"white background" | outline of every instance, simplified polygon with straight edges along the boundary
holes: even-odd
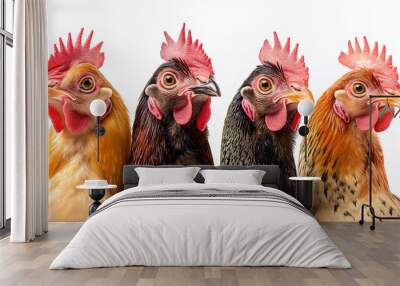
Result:
[[[210,139],[215,162],[219,162],[220,144],[224,119],[229,103],[243,81],[258,63],[258,53],[263,41],[267,37],[272,39],[272,32],[276,29],[282,40],[291,35],[293,42],[300,42],[300,53],[305,55],[305,59],[310,71],[310,79],[309,86],[317,99],[335,80],[349,70],[339,64],[337,60],[339,53],[347,47],[347,40],[357,36],[367,36],[369,40],[387,44],[389,54],[393,54],[394,64],[400,65],[400,38],[398,16],[400,6],[397,1],[379,0],[347,1],[343,0],[325,1],[312,0],[296,1],[284,0],[276,1],[258,0],[248,1],[219,0],[185,1],[149,0],[145,1],[113,0],[48,0],[49,42],[51,46],[61,35],[64,39],[69,31],[76,35],[82,27],[95,30],[95,41],[103,40],[106,59],[102,71],[124,98],[133,119],[139,95],[154,71],[162,62],[159,53],[165,29],[175,40],[184,21],[192,30],[194,38],[199,38],[204,44],[205,50],[212,59],[217,81],[222,91],[222,98],[214,99],[212,105],[213,114],[209,123]],[[400,119],[397,119],[385,134],[380,135],[384,150],[387,170],[392,191],[400,195],[400,148],[399,143]],[[298,156],[298,148],[294,156]]]

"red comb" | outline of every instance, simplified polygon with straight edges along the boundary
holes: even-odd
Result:
[[[391,54],[386,60],[386,47],[384,44],[380,53],[379,52],[378,42],[375,42],[373,49],[371,51],[366,37],[363,37],[364,43],[364,47],[365,48],[361,49],[359,42],[357,38],[355,38],[355,47],[354,49],[350,40],[348,42],[348,54],[341,52],[339,58],[339,62],[345,66],[351,69],[356,69],[363,68],[371,70],[374,75],[381,84],[382,88],[387,89],[391,89],[396,90],[400,89],[400,86],[398,82],[399,77],[398,75],[397,68],[392,66],[392,58]]]
[[[279,64],[282,68],[286,78],[290,83],[296,83],[303,86],[308,86],[308,80],[309,76],[308,69],[305,65],[303,55],[298,61],[297,56],[299,44],[296,44],[293,50],[290,52],[290,38],[288,38],[283,48],[276,32],[274,32],[274,47],[272,47],[267,39],[264,42],[259,54],[259,60],[263,63],[269,62],[273,64]]]
[[[201,43],[199,43],[199,40],[192,41],[191,29],[189,30],[186,38],[185,25],[184,23],[182,28],[177,41],[175,42],[166,31],[164,33],[166,41],[162,43],[160,54],[162,59],[168,61],[176,58],[180,59],[185,62],[188,66],[191,73],[195,76],[200,76],[204,77],[209,78],[214,74],[211,62],[211,60],[204,51]]]
[[[54,43],[54,51],[50,58],[48,62],[48,78],[54,81],[58,81],[63,78],[66,71],[72,66],[79,63],[89,63],[95,65],[98,69],[103,65],[104,59],[104,53],[100,51],[102,46],[103,42],[98,43],[98,44],[91,48],[90,46],[93,35],[93,30],[91,31],[84,44],[82,44],[82,37],[84,30],[82,27],[76,39],[75,44],[73,44],[72,39],[71,33],[68,34],[67,46],[60,37],[59,40],[59,47]]]

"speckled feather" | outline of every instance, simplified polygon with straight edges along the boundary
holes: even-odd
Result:
[[[225,121],[223,131],[221,149],[221,165],[257,165],[278,164],[282,171],[283,175],[287,177],[296,175],[296,169],[293,154],[293,150],[295,142],[295,133],[290,127],[289,123],[282,129],[277,132],[272,132],[266,129],[264,122],[260,121],[255,125],[245,114],[241,106],[242,96],[238,91],[229,107]],[[294,112],[288,114],[288,123],[293,118]],[[284,188],[290,192],[288,184],[286,180]]]

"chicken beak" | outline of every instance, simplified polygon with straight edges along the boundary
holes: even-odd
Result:
[[[191,88],[192,92],[196,95],[198,94],[202,94],[210,96],[220,97],[221,95],[219,87],[213,79],[210,79],[207,83],[196,86]]]
[[[400,95],[396,95],[396,97],[394,98],[376,98],[371,101],[372,103],[373,104],[377,104],[381,106],[387,106],[390,108],[400,108]]]
[[[296,90],[290,93],[285,95],[286,96],[282,97],[287,99],[287,104],[294,103],[298,103],[301,101],[306,99],[311,101],[314,102],[314,98],[312,92],[307,88],[302,89],[304,90]]]
[[[49,100],[61,100],[62,97],[66,97],[70,99],[72,101],[76,101],[76,98],[72,95],[66,91],[63,90],[58,88],[50,87],[49,85],[48,90],[48,96]]]
[[[61,96],[60,92],[59,90],[54,88],[55,87],[48,87],[48,98],[57,98]]]

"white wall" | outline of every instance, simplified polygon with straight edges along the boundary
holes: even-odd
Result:
[[[48,0],[49,42],[54,43],[58,36],[66,37],[68,32],[77,33],[81,27],[95,30],[95,40],[103,40],[106,59],[103,72],[123,96],[133,118],[139,94],[155,69],[162,63],[159,52],[165,29],[175,38],[184,21],[193,32],[193,36],[200,39],[204,44],[206,52],[212,59],[217,81],[222,91],[222,98],[214,100],[212,106],[213,114],[209,124],[210,140],[215,160],[219,162],[220,143],[225,114],[232,97],[242,82],[258,63],[258,52],[265,37],[272,38],[272,33],[275,29],[282,38],[289,36],[300,43],[300,52],[305,55],[306,62],[310,69],[310,87],[316,98],[339,77],[348,70],[336,61],[340,51],[346,48],[346,41],[354,37],[366,35],[371,40],[387,44],[389,53],[393,54],[395,64],[400,64],[400,42],[398,16],[400,3],[396,1],[371,0],[355,1],[338,0],[330,1],[309,0],[299,1],[282,0],[278,1],[254,0],[240,1],[226,0],[222,1],[210,0],[195,1],[175,0],[171,1],[163,0],[132,1],[126,0]],[[386,164],[392,191],[400,195],[400,157],[399,146],[400,120],[396,121],[388,132],[381,136],[385,154]]]

